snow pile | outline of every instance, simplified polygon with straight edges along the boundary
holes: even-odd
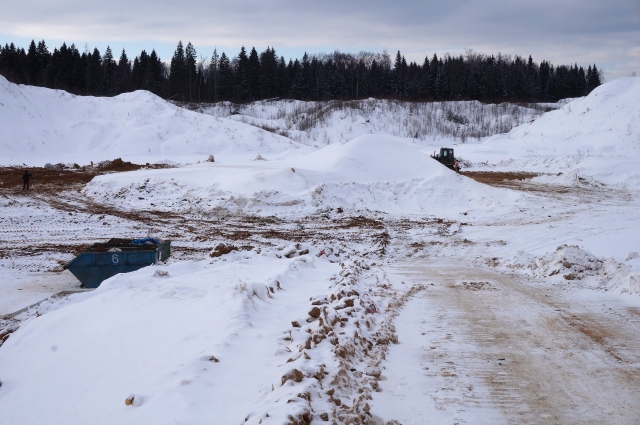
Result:
[[[308,214],[331,208],[341,208],[356,211],[377,211],[407,213],[458,213],[469,210],[486,210],[500,206],[508,208],[518,196],[510,192],[482,185],[451,171],[405,140],[389,136],[370,135],[360,137],[344,145],[338,144],[326,147],[310,154],[273,160],[232,163],[204,163],[176,169],[142,170],[134,172],[99,176],[86,186],[83,193],[100,200],[109,199],[133,209],[145,208],[219,215],[234,214]]]
[[[640,77],[619,78],[599,87],[585,97],[574,100],[556,111],[548,112],[530,123],[518,126],[507,134],[494,136],[480,145],[459,147],[459,154],[473,162],[475,167],[482,169],[538,172],[549,173],[564,173],[556,179],[559,183],[570,184],[587,180],[632,188],[640,188],[640,90]]]
[[[23,163],[41,166],[46,162],[77,163],[84,164],[121,157],[128,161],[142,163],[166,160],[185,161],[205,160],[211,154],[217,159],[235,155],[254,157],[257,153],[271,154],[298,147],[297,143],[269,132],[224,118],[219,118],[193,112],[173,105],[147,91],[138,91],[109,98],[82,97],[72,95],[64,91],[12,84],[0,75],[0,152],[4,165]]]
[[[161,279],[156,276],[157,267],[148,267],[133,273],[119,275],[105,282],[95,292],[82,294],[82,301],[48,313],[22,325],[7,341],[0,352],[0,375],[4,383],[0,389],[0,408],[7,423],[38,424],[66,422],[72,414],[77,423],[239,423],[263,410],[271,419],[261,416],[250,423],[282,423],[287,414],[298,411],[286,402],[297,397],[310,378],[300,379],[300,385],[286,382],[281,378],[294,368],[303,369],[302,365],[286,363],[292,352],[285,348],[292,342],[286,338],[292,318],[305,317],[309,309],[309,293],[328,289],[330,277],[339,270],[337,265],[311,255],[287,259],[275,252],[252,252],[226,254],[210,263],[181,262],[160,268],[167,273]],[[39,409],[24,409],[23,399],[38,400]],[[321,368],[317,362],[307,361],[304,371]],[[271,396],[274,387],[278,388],[277,401],[264,399]]]
[[[557,276],[565,280],[585,280],[590,277],[594,278],[598,284],[607,290],[613,290],[621,293],[640,294],[640,273],[631,266],[618,262],[612,258],[601,259],[589,252],[577,246],[571,245],[561,245],[553,252],[541,257],[536,257],[523,251],[518,251],[513,258],[505,263],[506,267],[524,272],[534,277],[543,278]],[[628,259],[636,259],[631,254]]]

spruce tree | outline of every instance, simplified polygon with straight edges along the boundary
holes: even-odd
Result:
[[[194,98],[194,93],[196,93],[197,81],[198,81],[197,74],[196,63],[197,65],[197,56],[196,51],[192,44],[189,41],[185,50],[185,57],[186,73],[185,80],[184,84],[187,89],[188,94],[185,98],[192,102]]]
[[[219,64],[220,58],[217,52],[217,49],[214,49],[209,67],[209,78],[210,82],[209,86],[211,90],[211,97],[214,102],[218,102],[218,78]]]
[[[266,99],[279,96],[278,71],[278,59],[274,49],[268,47],[265,51],[260,54],[260,97]]]
[[[148,90],[159,96],[166,96],[164,85],[165,79],[165,65],[155,51],[154,49],[148,57],[147,72]]]
[[[130,79],[131,65],[129,60],[123,47],[118,63],[116,75],[116,94],[119,94],[130,91]]]
[[[97,96],[95,95],[100,95],[100,85],[102,81],[102,58],[100,53],[98,49],[94,48],[93,52],[87,54],[87,71],[88,93],[86,94]]]
[[[602,84],[601,80],[601,76],[595,64],[594,63],[592,70],[592,78],[593,82],[591,84],[591,90],[595,89],[596,88]]]
[[[112,52],[109,46],[107,46],[105,53],[102,59],[102,78],[100,86],[100,90],[101,94],[108,95],[115,95],[115,62],[113,57]]]
[[[439,99],[440,91],[440,67],[439,60],[435,52],[430,63],[430,74],[429,78],[432,96],[432,99],[437,100]]]
[[[220,58],[219,65],[219,83],[218,81],[219,89],[219,95],[221,100],[230,100],[233,95],[233,74],[229,60],[225,53],[223,52]]]
[[[288,78],[287,65],[285,60],[282,55],[278,63],[277,85],[277,95],[281,97],[286,98],[290,96],[290,82]]]
[[[235,76],[235,93],[236,99],[238,102],[245,101],[249,92],[248,75],[247,77],[248,69],[248,58],[245,47],[243,45],[237,57],[237,66]]]
[[[261,69],[260,63],[256,49],[252,47],[248,60],[247,65],[247,77],[248,95],[251,100],[258,100],[260,97],[260,77]]]
[[[184,101],[189,98],[185,99],[185,87],[184,83],[186,75],[186,62],[185,53],[182,42],[180,40],[179,42],[170,63],[169,86],[169,98],[171,99],[175,98],[179,100]]]
[[[27,78],[27,84],[37,84],[36,78],[40,73],[40,62],[37,55],[36,46],[34,40],[32,40],[28,49],[26,58],[27,60],[27,68],[26,72]]]
[[[307,53],[305,52],[302,59],[302,63],[300,63],[296,60],[294,63],[295,75],[292,86],[292,94],[296,99],[305,100],[309,98],[309,82],[310,66],[309,57]]]
[[[47,88],[47,81],[48,67],[50,63],[50,54],[48,49],[44,40],[43,40],[38,43],[36,50],[36,56],[38,64],[39,73],[42,77],[42,86]]]

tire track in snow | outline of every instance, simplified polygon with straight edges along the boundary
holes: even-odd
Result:
[[[421,303],[421,314],[410,322],[423,329],[424,344],[414,347],[420,350],[420,367],[429,367],[418,377],[412,377],[412,385],[424,389],[433,402],[431,408],[445,417],[461,423],[584,424],[636,424],[640,422],[640,406],[637,402],[637,389],[640,385],[640,331],[637,326],[640,313],[620,305],[616,298],[594,291],[585,297],[576,297],[577,287],[532,284],[482,269],[459,268],[441,264],[418,264],[397,266],[397,272],[415,283],[435,283],[417,302]],[[393,376],[398,366],[390,353],[387,374]],[[504,418],[497,421],[491,411],[498,407]],[[422,410],[412,414],[427,417],[428,405]],[[466,395],[464,388],[472,385]]]

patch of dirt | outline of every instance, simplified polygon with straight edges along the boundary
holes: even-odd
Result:
[[[0,167],[0,193],[23,193],[22,175],[26,169],[31,175],[29,187],[29,192],[44,193],[54,193],[71,189],[78,189],[89,182],[98,175],[116,172],[132,171],[144,168],[154,169],[159,168],[170,168],[171,166],[160,164],[148,164],[142,165],[124,161],[120,157],[110,161],[104,161],[98,164],[80,166],[75,163],[73,167],[55,166],[51,168],[37,167]]]
[[[367,228],[380,229],[384,228],[382,221],[362,216],[356,217],[351,217],[342,221],[339,226],[345,228],[356,228],[354,227],[363,228]]]
[[[524,172],[504,172],[482,171],[468,171],[459,173],[481,183],[492,186],[537,193],[552,196],[565,196],[568,194],[583,196],[589,194],[602,194],[604,189],[600,186],[588,184],[585,179],[579,178],[580,185],[567,186],[556,184],[549,184],[535,183],[530,180],[543,174],[538,173]]]
[[[520,172],[500,172],[478,171],[467,171],[459,173],[482,183],[494,186],[503,186],[508,185],[509,182],[529,180],[540,175],[536,173]]]
[[[474,281],[470,282],[464,281],[462,284],[464,288],[470,290],[474,291],[483,290],[488,290],[495,289],[489,282],[485,281]]]
[[[215,258],[229,253],[233,251],[250,251],[255,247],[248,245],[244,245],[239,247],[232,245],[228,245],[220,243],[216,246],[212,252],[210,252],[209,257]]]

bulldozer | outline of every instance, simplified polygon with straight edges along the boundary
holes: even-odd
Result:
[[[439,154],[434,153],[431,157],[454,171],[459,172],[460,169],[459,162],[454,156],[454,148],[441,148]]]

